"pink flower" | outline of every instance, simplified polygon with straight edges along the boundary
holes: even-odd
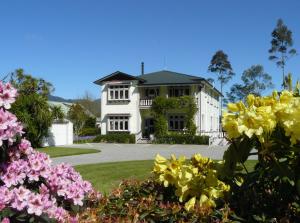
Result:
[[[92,186],[89,182],[83,180],[80,174],[75,171],[73,167],[67,164],[62,164],[55,166],[51,166],[51,160],[48,155],[33,150],[29,141],[24,138],[17,142],[24,132],[21,124],[15,115],[6,110],[10,108],[17,95],[17,91],[9,83],[5,84],[0,81],[0,147],[4,142],[5,147],[2,147],[7,158],[5,162],[0,163],[0,193],[0,211],[6,208],[9,208],[16,212],[17,211],[27,212],[28,215],[34,215],[38,216],[45,214],[59,222],[64,222],[68,219],[73,222],[77,222],[77,217],[72,218],[64,206],[69,207],[70,204],[82,206],[84,199],[94,193]],[[4,218],[2,222],[9,223],[9,218]]]
[[[33,153],[33,148],[31,147],[31,143],[27,140],[26,139],[22,139],[19,145],[19,150],[23,153],[27,155],[31,155],[29,154]]]
[[[38,216],[40,216],[42,214],[43,210],[43,206],[42,201],[40,196],[38,195],[31,194],[29,197],[28,202],[28,208],[27,210],[29,214],[34,214]]]
[[[5,218],[0,222],[3,223],[10,223],[10,222],[9,218]]]

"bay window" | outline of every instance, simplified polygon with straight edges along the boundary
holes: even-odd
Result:
[[[129,131],[129,126],[128,121],[129,123],[129,117],[127,116],[110,116],[108,120],[108,131]]]
[[[129,100],[129,85],[110,85],[108,88],[108,100]]]

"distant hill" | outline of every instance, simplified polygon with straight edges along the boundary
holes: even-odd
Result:
[[[80,99],[67,99],[57,96],[49,95],[48,98],[49,101],[57,102],[74,103],[78,102],[79,103],[83,106],[93,114],[97,117],[101,116],[100,115],[101,108],[101,100],[100,98],[88,103]]]
[[[57,96],[49,95],[48,98],[49,101],[62,102],[67,102],[72,103],[76,101],[77,100],[71,99],[67,99]]]

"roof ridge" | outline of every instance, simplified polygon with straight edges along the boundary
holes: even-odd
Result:
[[[188,76],[194,78],[204,79],[203,77],[199,76],[191,75],[183,73],[175,72],[177,71],[166,70],[162,69],[164,70],[155,71],[155,72],[146,73],[142,75],[137,76],[140,77],[148,75],[151,75],[157,73],[163,72],[167,72],[175,74],[184,76]]]

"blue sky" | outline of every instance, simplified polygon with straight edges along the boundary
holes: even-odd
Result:
[[[267,72],[272,75],[277,88],[281,86],[281,73],[274,63],[268,60],[268,49],[270,48],[271,32],[275,26],[278,18],[282,18],[293,32],[294,46],[300,53],[300,1],[258,0],[245,1],[237,0],[218,1],[162,0],[109,0],[103,1],[85,0],[68,0],[51,1],[29,0],[25,1],[17,0],[4,1],[0,2],[0,72],[1,77],[17,68],[23,68],[28,73],[45,79],[53,83],[56,89],[54,95],[70,98],[80,97],[86,90],[90,92],[97,98],[100,94],[99,87],[91,83],[96,79],[113,72],[119,70],[135,75],[140,73],[140,62],[145,61],[145,71],[150,72],[165,69],[206,77],[211,77],[207,70],[210,60],[215,51],[222,49],[228,54],[234,70],[237,75],[228,85],[225,90],[232,84],[237,82],[242,72],[253,64],[262,64]],[[300,55],[289,60],[286,70],[292,72],[295,79],[300,78]]]

